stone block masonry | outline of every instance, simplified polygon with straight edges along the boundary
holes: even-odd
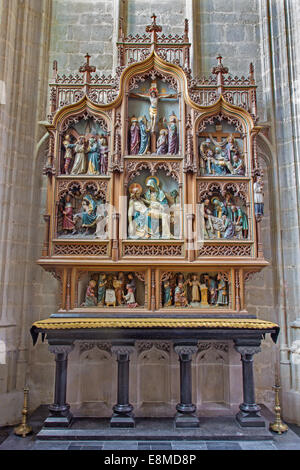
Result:
[[[96,0],[88,0],[84,2],[80,2],[69,0],[53,0],[53,7],[51,27],[50,60],[50,64],[57,59],[59,72],[63,73],[72,72],[82,64],[83,55],[88,51],[92,56],[92,61],[99,71],[110,73],[112,69],[113,57],[113,47],[112,40],[114,17],[113,0],[94,1]],[[51,66],[50,68],[50,78],[51,76]]]

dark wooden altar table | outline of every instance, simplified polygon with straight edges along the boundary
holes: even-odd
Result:
[[[55,354],[56,365],[54,402],[49,407],[50,414],[44,423],[45,427],[68,427],[72,420],[72,414],[66,400],[68,355],[72,350],[76,341],[85,341],[106,340],[112,344],[111,349],[118,362],[118,384],[117,402],[114,406],[111,421],[111,427],[135,427],[133,408],[129,401],[129,369],[130,355],[134,350],[135,340],[168,340],[173,342],[174,350],[178,354],[180,363],[180,401],[176,407],[175,423],[177,428],[190,428],[199,426],[199,420],[196,414],[196,406],[192,403],[191,370],[192,355],[197,351],[198,340],[231,340],[241,356],[243,379],[243,402],[236,417],[242,427],[263,427],[265,423],[260,412],[260,407],[256,404],[253,369],[253,355],[261,351],[260,346],[266,334],[270,334],[275,343],[279,333],[279,327],[274,323],[254,318],[229,318],[222,317],[210,318],[193,315],[180,315],[150,316],[146,314],[138,315],[116,315],[107,314],[79,317],[56,314],[47,319],[35,322],[32,326],[31,333],[34,345],[37,341],[39,334],[48,341],[50,352]]]

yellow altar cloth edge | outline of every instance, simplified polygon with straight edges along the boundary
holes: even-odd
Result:
[[[278,325],[272,322],[258,319],[234,319],[206,318],[190,319],[168,318],[79,318],[47,318],[49,319],[40,320],[33,323],[32,327],[43,330],[70,329],[93,328],[183,328],[226,328],[249,329],[269,329],[278,328]]]

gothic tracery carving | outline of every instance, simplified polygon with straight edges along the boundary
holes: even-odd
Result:
[[[150,170],[151,175],[156,175],[157,171],[162,169],[165,170],[166,176],[171,176],[175,181],[179,182],[180,178],[180,162],[172,162],[166,161],[168,162],[134,161],[127,161],[125,165],[126,176],[125,180],[126,184],[137,176],[140,175],[142,170],[146,169]]]
[[[243,126],[240,120],[236,118],[227,115],[222,112],[220,112],[220,113],[216,115],[210,116],[201,120],[200,120],[198,128],[198,133],[205,131],[206,127],[208,124],[212,124],[216,121],[221,122],[225,120],[230,124],[231,124],[235,127],[236,131],[240,133],[243,137],[244,131]]]
[[[221,246],[211,245],[205,245],[198,250],[198,256],[213,256],[211,257],[218,256],[251,256],[251,249],[252,249],[251,245],[228,245],[224,246],[220,245]]]
[[[54,248],[54,255],[59,256],[65,255],[72,256],[108,256],[108,248],[107,244],[97,244],[93,243],[87,244],[61,244],[55,243]]]
[[[124,256],[153,256],[151,257],[160,256],[182,256],[182,245],[168,244],[169,245],[147,244],[136,244],[138,245],[130,244],[125,244],[124,249]]]

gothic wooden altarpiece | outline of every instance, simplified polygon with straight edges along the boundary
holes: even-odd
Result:
[[[61,306],[49,319],[35,322],[31,331],[35,342],[39,332],[46,334],[51,351],[56,354],[56,380],[55,397],[46,426],[68,426],[72,417],[66,401],[66,378],[67,356],[75,341],[94,339],[109,339],[117,356],[119,371],[118,396],[111,422],[111,426],[134,426],[134,420],[128,395],[129,377],[129,356],[136,339],[172,339],[180,360],[181,374],[181,402],[177,405],[176,426],[199,426],[191,398],[190,377],[191,358],[199,339],[232,339],[243,359],[244,399],[238,418],[241,425],[264,425],[255,401],[252,374],[252,355],[259,350],[261,338],[269,331],[275,339],[278,333],[278,325],[257,319],[248,314],[245,303],[245,284],[250,277],[268,264],[263,256],[259,224],[263,216],[263,188],[256,148],[256,137],[261,128],[257,125],[255,72],[251,63],[249,78],[231,77],[219,56],[210,78],[192,78],[190,70],[188,24],[186,19],[183,36],[164,36],[154,14],[145,34],[125,37],[120,23],[118,46],[118,65],[115,76],[99,76],[86,54],[86,61],[77,74],[67,76],[58,74],[56,61],[53,66],[53,81],[50,85],[50,112],[48,117],[49,147],[44,172],[48,179],[45,240],[40,265],[59,280],[61,288]]]

